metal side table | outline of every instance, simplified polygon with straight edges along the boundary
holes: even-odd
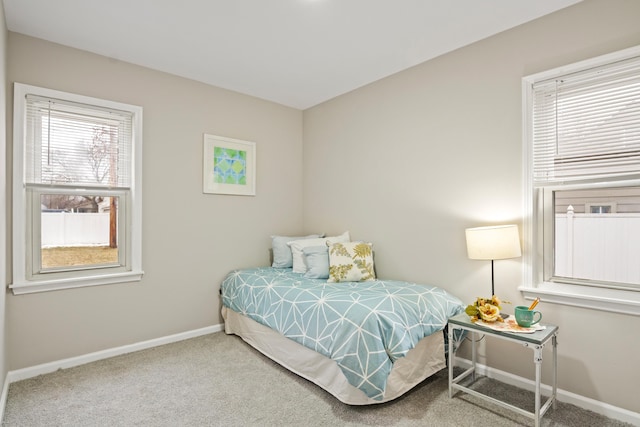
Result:
[[[535,420],[535,427],[539,427],[541,418],[551,406],[555,406],[557,391],[557,341],[558,327],[554,325],[544,324],[545,329],[528,334],[494,330],[480,324],[471,322],[470,317],[465,313],[460,314],[449,318],[448,338],[449,398],[453,397],[455,390],[459,390],[486,400]],[[482,334],[525,346],[533,350],[533,361],[535,365],[535,411],[531,412],[479,392],[462,385],[458,382],[472,374],[472,380],[475,381],[476,366],[476,337]],[[472,352],[472,366],[456,377],[452,376],[455,358],[454,339],[454,330],[465,330],[471,332]],[[541,387],[542,353],[544,346],[551,340],[553,357],[552,368],[552,393],[541,407]]]

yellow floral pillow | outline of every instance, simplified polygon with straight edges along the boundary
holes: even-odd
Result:
[[[359,242],[342,242],[329,245],[329,275],[328,282],[354,282],[375,280],[375,276],[372,247],[371,243]]]

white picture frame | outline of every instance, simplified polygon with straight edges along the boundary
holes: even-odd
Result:
[[[203,193],[212,194],[255,196],[256,192],[256,142],[247,141],[208,134],[204,134],[203,143]]]

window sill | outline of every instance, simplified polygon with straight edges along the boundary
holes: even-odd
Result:
[[[584,286],[546,282],[536,287],[532,287],[520,286],[519,289],[527,299],[534,299],[539,296],[542,301],[596,310],[640,316],[640,292],[599,288],[588,286]]]
[[[144,273],[143,271],[134,271],[130,272],[103,275],[89,276],[71,279],[71,278],[51,280],[31,281],[19,281],[9,286],[14,295],[26,294],[75,288],[101,285],[140,281]]]

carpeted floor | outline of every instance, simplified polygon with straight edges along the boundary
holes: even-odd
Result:
[[[228,336],[221,332],[108,359],[10,384],[3,424],[7,426],[110,426],[434,426],[532,426],[534,421],[460,392],[452,399],[448,398],[446,369],[428,379],[401,398],[385,404],[361,407],[346,406],[318,387],[279,366],[253,349],[236,336]],[[542,420],[542,426],[625,426],[629,425],[559,402],[556,409],[551,409]],[[476,385],[491,389],[493,393],[529,410],[533,407],[533,397],[530,393],[483,377]]]

